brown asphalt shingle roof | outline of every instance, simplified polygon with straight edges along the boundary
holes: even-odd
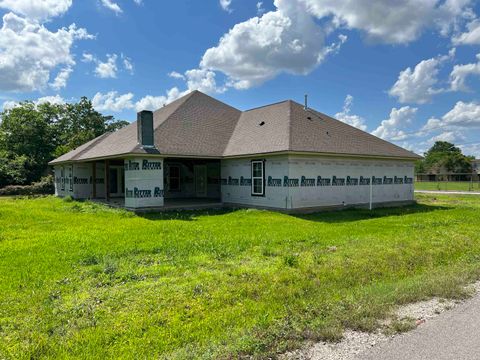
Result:
[[[303,106],[290,100],[242,112],[198,91],[194,91],[187,95],[154,112],[154,135],[156,150],[145,150],[137,142],[137,127],[135,122],[113,133],[105,134],[52,161],[51,164],[69,161],[83,161],[120,155],[153,153],[171,156],[224,157],[289,151],[334,154],[409,158],[416,159],[421,157],[413,153],[319,112],[310,109],[306,111]]]

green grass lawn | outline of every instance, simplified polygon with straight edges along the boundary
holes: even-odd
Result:
[[[443,181],[437,182],[431,181],[433,182],[425,182],[415,182],[415,190],[423,190],[438,191],[436,190],[445,191],[471,191],[480,192],[480,183],[478,182],[470,183],[472,182],[447,182]]]
[[[338,340],[346,328],[371,331],[398,305],[434,296],[466,297],[464,286],[480,276],[480,196],[420,196],[418,205],[398,209],[352,210],[297,216],[257,210],[155,214],[140,216],[90,203],[67,202],[53,197],[30,199],[0,199],[0,358],[30,359],[47,358],[163,358],[167,359],[234,358],[250,355],[261,358],[299,346],[306,340]]]

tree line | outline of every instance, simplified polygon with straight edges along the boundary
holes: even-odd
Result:
[[[455,174],[470,174],[472,171],[472,164],[473,156],[467,156],[463,154],[460,148],[449,142],[443,141],[437,141],[424,155],[424,159],[417,162],[415,169],[417,174],[444,174],[448,173]]]
[[[48,173],[48,162],[107,132],[115,131],[129,124],[127,121],[117,120],[112,116],[105,116],[94,109],[90,100],[83,96],[77,103],[57,104],[48,103],[36,104],[30,101],[23,102],[0,113],[0,188],[9,185],[23,185],[38,181]]]

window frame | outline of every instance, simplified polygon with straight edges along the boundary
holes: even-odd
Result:
[[[180,165],[176,164],[169,164],[168,167],[169,167],[168,176],[168,184],[169,186],[168,191],[173,192],[180,192],[181,190],[181,170]],[[172,168],[174,168],[178,169],[178,176],[175,176],[172,178],[177,179],[178,179],[178,188],[172,189],[171,184],[173,183],[171,182],[172,176],[172,171],[171,173]]]
[[[264,197],[265,195],[265,160],[259,160],[255,159],[257,160],[251,160],[251,196],[255,196]],[[261,165],[262,176],[254,176],[254,165],[260,163]],[[255,179],[261,179],[262,190],[261,193],[255,192]]]

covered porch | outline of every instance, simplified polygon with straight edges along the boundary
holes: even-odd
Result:
[[[166,210],[218,208],[222,206],[220,176],[220,159],[153,158],[128,158],[126,159],[112,159],[95,161],[88,164],[91,169],[91,199],[97,202],[103,203],[113,207],[137,210],[147,209],[162,211]]]
[[[88,199],[107,204],[113,207],[122,207],[134,210],[151,209],[160,210],[183,209],[196,209],[222,206],[220,174],[221,170],[220,159],[200,159],[151,156],[133,156],[122,158],[98,159],[86,162],[79,162],[55,166],[56,180],[56,190],[58,196],[71,196],[77,199]]]
[[[220,173],[220,160],[210,159],[196,159],[166,158],[164,161],[164,172],[163,176],[164,190],[164,207],[169,209],[182,207],[207,206],[217,206],[221,204]]]
[[[90,167],[91,200],[103,200],[104,202],[121,203],[125,201],[125,180],[124,159],[109,159],[107,160],[102,160],[86,163],[88,169]]]

